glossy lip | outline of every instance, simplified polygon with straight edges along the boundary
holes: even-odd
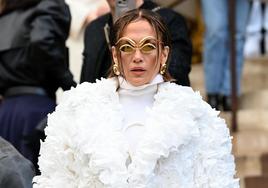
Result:
[[[145,73],[143,72],[147,71],[143,68],[141,67],[133,67],[135,68],[131,68],[130,70],[133,74],[137,75],[141,75]]]
[[[146,70],[142,67],[135,67],[131,68],[131,71],[144,71]]]

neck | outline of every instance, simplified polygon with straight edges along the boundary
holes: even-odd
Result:
[[[120,87],[121,88],[133,90],[141,90],[149,86],[158,84],[164,82],[162,75],[158,74],[149,82],[151,83],[141,85],[139,86],[135,86],[130,83],[124,78],[120,76],[118,78],[119,83]]]

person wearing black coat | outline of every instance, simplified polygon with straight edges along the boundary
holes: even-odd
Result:
[[[94,82],[102,77],[107,77],[109,72],[109,68],[111,64],[111,55],[109,47],[113,41],[112,32],[113,18],[112,13],[113,15],[114,8],[111,4],[112,1],[108,2],[110,5],[112,12],[104,15],[91,22],[86,28],[84,38],[83,64],[82,67],[80,82]],[[166,8],[162,8],[153,2],[149,1],[143,1],[142,5],[138,7],[141,9],[147,9],[155,11],[159,13],[167,24],[169,31],[171,35],[172,45],[172,49],[170,62],[169,67],[169,71],[172,77],[176,80],[175,82],[180,85],[186,86],[190,85],[189,75],[191,68],[192,45],[189,37],[187,27],[184,19],[181,15],[170,9]]]
[[[0,34],[0,95],[2,95],[2,101],[0,104],[0,135],[14,145],[16,149],[20,152],[27,158],[32,161],[37,170],[37,160],[39,151],[40,143],[36,128],[38,124],[46,118],[47,114],[51,112],[55,109],[56,101],[55,92],[60,86],[63,90],[67,90],[76,85],[67,64],[68,58],[65,43],[69,33],[71,17],[69,9],[63,0],[1,0],[0,25],[1,25]]]

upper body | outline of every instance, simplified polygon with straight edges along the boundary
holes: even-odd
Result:
[[[41,174],[34,179],[36,187],[85,187],[108,188],[160,188],[164,187],[177,188],[198,188],[206,187],[219,188],[231,188],[238,187],[238,181],[233,178],[235,172],[234,159],[230,152],[232,147],[228,129],[224,121],[218,117],[218,113],[202,100],[199,94],[193,92],[191,88],[170,83],[172,79],[167,69],[170,46],[170,42],[164,22],[159,15],[153,12],[144,10],[133,10],[126,13],[114,23],[114,34],[116,41],[112,47],[112,54],[113,64],[109,79],[103,79],[94,83],[86,82],[64,93],[62,102],[48,118],[48,126],[45,131],[47,135],[45,142],[41,144],[39,163]]]
[[[191,67],[191,62],[192,48],[190,39],[188,35],[187,27],[184,19],[182,16],[170,9],[165,8],[161,8],[156,4],[150,1],[145,1],[139,8],[145,9],[154,10],[161,15],[165,22],[171,35],[172,46],[171,57],[169,68],[169,71],[173,78],[177,80],[176,83],[185,86],[190,86],[189,75]],[[89,82],[95,82],[96,79],[100,79],[102,77],[107,77],[109,68],[112,62],[111,57],[110,51],[106,41],[105,36],[104,28],[107,23],[110,27],[110,31],[112,31],[113,18],[111,13],[104,15],[93,21],[86,27],[84,38],[84,49],[83,56],[84,56],[80,82],[88,81]]]
[[[7,188],[28,188],[32,187],[32,179],[34,176],[34,170],[33,166],[30,161],[29,161],[20,154],[11,144],[6,141],[1,137],[0,138],[0,187]]]
[[[1,27],[0,34],[0,94],[3,94],[9,87],[26,85],[43,87],[49,94],[53,95],[58,88],[61,87],[65,90],[75,85],[71,74],[68,68],[67,63],[68,58],[65,43],[68,36],[71,19],[68,7],[63,0],[30,0],[31,4],[27,6],[18,7],[4,11],[0,15],[0,23]]]
[[[119,95],[116,91],[119,83],[114,79],[109,79],[92,84],[84,83],[64,94],[64,102],[57,107],[56,112],[49,116],[48,122],[49,126],[46,130],[47,140],[42,144],[39,161],[41,176],[34,180],[38,183],[35,187],[67,187],[126,188],[130,187],[141,188],[160,188],[164,187],[175,188],[197,188],[201,187],[222,188],[231,188],[238,187],[238,181],[232,178],[235,172],[234,159],[231,153],[231,140],[224,120],[217,117],[218,113],[202,100],[199,94],[194,92],[189,88],[170,83],[159,83],[158,91],[154,96],[155,100],[153,106],[147,110],[145,123],[141,125],[143,129],[136,133],[127,131],[124,122],[124,109],[119,99]],[[131,142],[134,133],[137,143]],[[131,109],[133,114],[140,112]]]

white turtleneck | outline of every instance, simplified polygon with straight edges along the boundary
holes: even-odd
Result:
[[[129,141],[130,151],[132,153],[134,153],[139,142],[143,136],[143,134],[145,127],[145,123],[147,115],[147,109],[152,108],[154,100],[154,96],[157,92],[158,84],[164,81],[162,76],[159,73],[150,83],[140,86],[134,86],[129,83],[121,77],[119,77],[119,99],[121,104],[123,108],[124,118],[124,123],[123,121],[124,126],[123,130],[128,141]]]

